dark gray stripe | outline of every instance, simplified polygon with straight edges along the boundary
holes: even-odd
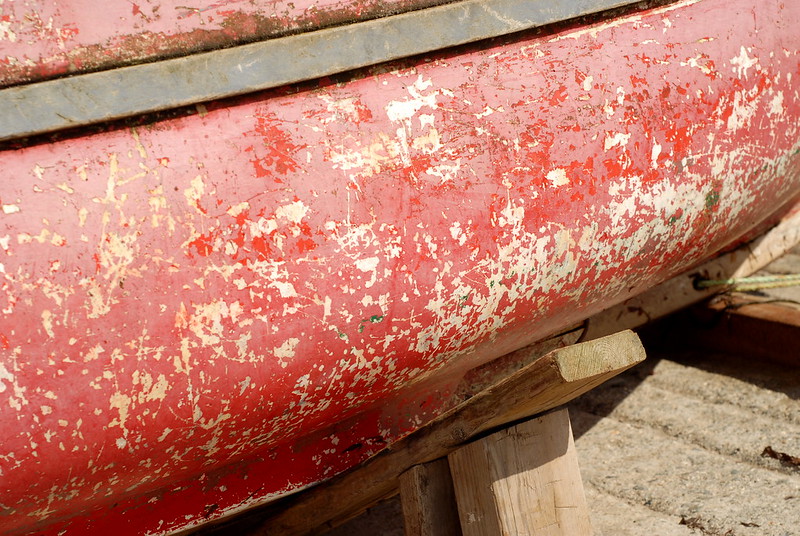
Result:
[[[137,115],[280,86],[484,39],[503,35],[634,3],[628,0],[465,0],[459,2],[379,19],[158,62],[127,67],[0,90],[0,140],[6,140]]]

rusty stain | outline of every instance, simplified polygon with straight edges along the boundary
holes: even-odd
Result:
[[[30,532],[164,533],[200,523],[323,480],[357,463],[445,410],[465,371],[574,323],[690,267],[739,238],[800,192],[800,100],[796,88],[800,49],[791,21],[800,19],[800,4],[763,2],[758,7],[776,23],[756,33],[751,3],[686,0],[669,6],[540,37],[534,35],[374,68],[340,82],[294,91],[275,91],[210,105],[202,114],[164,120],[150,128],[118,129],[0,153],[0,310],[0,426],[0,526],[8,535]],[[133,17],[151,16],[142,2],[130,10]]]

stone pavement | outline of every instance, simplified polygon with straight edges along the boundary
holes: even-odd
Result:
[[[800,456],[800,370],[751,361],[746,358],[689,350],[677,354],[651,356],[644,366],[620,376],[574,402],[570,408],[587,496],[598,532],[605,535],[682,535],[694,534],[727,536],[766,535],[800,535],[800,469],[761,455],[765,448]]]

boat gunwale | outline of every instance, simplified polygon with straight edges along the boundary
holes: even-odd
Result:
[[[552,2],[541,0],[520,3],[516,0],[462,0],[456,2],[366,21],[175,58],[0,89],[0,143],[8,141],[168,110],[312,80],[408,57],[511,34],[634,5],[643,8],[653,3],[636,0],[587,0]],[[420,31],[426,27],[434,31]]]

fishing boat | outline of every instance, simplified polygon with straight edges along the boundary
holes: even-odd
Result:
[[[187,0],[88,2],[0,2],[0,423],[0,532],[7,534],[168,534],[204,524],[306,488],[349,469],[452,407],[452,394],[467,371],[559,331],[669,279],[779,220],[800,198],[800,3],[775,0],[581,1],[283,0],[182,5]]]

